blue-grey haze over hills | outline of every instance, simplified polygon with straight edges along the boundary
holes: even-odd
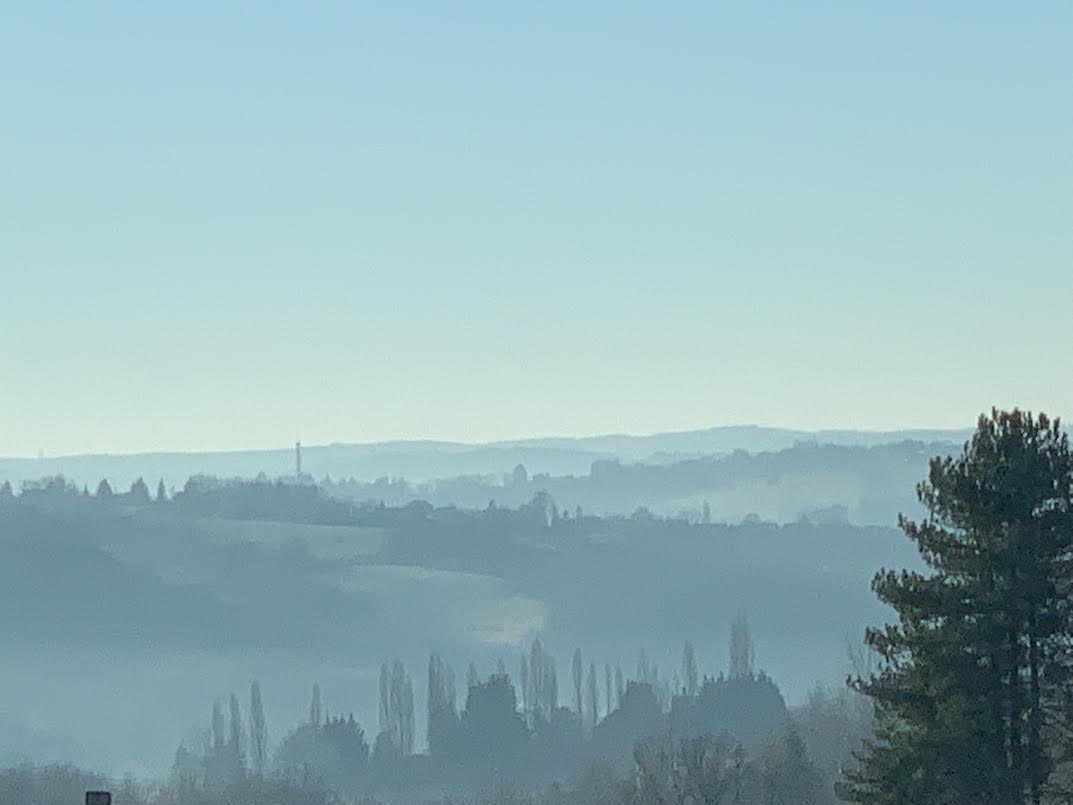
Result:
[[[664,462],[743,450],[751,453],[782,450],[803,443],[865,447],[907,441],[960,444],[972,433],[969,429],[877,431],[836,430],[810,431],[758,426],[726,426],[702,430],[639,435],[610,434],[585,437],[520,439],[480,444],[421,440],[355,444],[302,445],[303,470],[318,480],[325,476],[369,481],[385,476],[420,481],[463,475],[506,475],[520,462],[531,474],[576,475],[588,473],[593,461],[615,459],[624,462]],[[140,476],[153,484],[161,477],[171,486],[181,486],[189,476],[205,474],[223,477],[285,476],[295,473],[294,446],[245,451],[68,455],[33,458],[0,457],[0,479],[14,483],[61,474],[78,484],[94,485],[103,478],[123,488]]]
[[[0,770],[25,758],[165,779],[181,744],[202,753],[214,705],[261,683],[273,759],[288,735],[309,736],[314,682],[332,716],[352,712],[372,744],[381,732],[380,669],[397,659],[414,684],[417,753],[426,748],[425,689],[433,651],[462,679],[486,678],[511,725],[537,712],[490,678],[501,660],[524,698],[520,657],[538,639],[559,669],[560,701],[567,704],[572,652],[666,692],[691,640],[702,672],[716,678],[734,666],[733,624],[750,623],[760,686],[797,708],[818,683],[841,694],[869,627],[891,619],[869,585],[879,568],[919,568],[920,554],[896,527],[898,515],[921,516],[916,490],[934,457],[959,453],[979,412],[1017,407],[1067,416],[1073,385],[1068,359],[1073,305],[1073,4],[1067,0],[870,3],[374,2],[58,3],[4,3],[0,28]]]
[[[331,474],[319,494],[359,513],[321,526],[300,510],[248,515],[232,508],[175,502],[111,506],[77,491],[106,477],[119,494],[137,476],[168,478],[170,497],[184,488],[187,474],[251,478],[263,472],[270,492],[279,476],[294,484],[294,448],[254,452],[87,456],[3,460],[0,481],[61,473],[78,484],[52,505],[31,480],[0,528],[0,607],[23,611],[0,654],[0,675],[25,695],[5,702],[0,757],[77,760],[100,768],[155,773],[165,767],[175,743],[196,733],[212,700],[259,678],[276,738],[301,718],[312,681],[321,682],[329,708],[354,711],[369,730],[376,722],[376,666],[390,656],[402,657],[419,681],[428,650],[440,651],[459,671],[472,659],[483,669],[504,658],[512,669],[527,641],[538,635],[564,665],[574,646],[630,668],[641,648],[664,669],[674,668],[683,641],[694,640],[707,673],[725,667],[727,628],[736,611],[747,611],[755,630],[758,659],[791,702],[801,702],[814,683],[837,684],[850,669],[847,650],[884,610],[869,596],[868,579],[878,566],[914,564],[912,549],[891,527],[899,510],[915,512],[912,485],[925,474],[929,456],[957,451],[966,431],[819,432],[737,427],[658,435],[526,440],[486,445],[418,442],[302,447],[306,484]],[[550,530],[528,534],[495,512],[524,511],[530,499],[547,490],[567,518]],[[510,509],[485,509],[492,497]],[[646,505],[661,520],[634,510]],[[438,509],[412,508],[427,499]]]

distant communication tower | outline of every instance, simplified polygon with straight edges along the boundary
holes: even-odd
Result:
[[[301,442],[296,440],[295,447],[295,467],[296,469],[295,476],[300,478],[302,474],[302,465]]]

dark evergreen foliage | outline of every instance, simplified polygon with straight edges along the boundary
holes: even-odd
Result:
[[[928,481],[917,490],[929,514],[923,521],[901,520],[905,534],[917,544],[930,573],[884,570],[875,576],[874,591],[898,613],[898,623],[868,630],[866,640],[883,662],[878,673],[856,680],[856,687],[875,701],[879,720],[878,736],[860,756],[860,767],[849,775],[843,793],[854,801],[872,803],[1040,803],[1045,797],[1066,713],[1064,693],[1073,661],[1070,586],[1073,555],[1072,464],[1068,442],[1057,421],[1015,410],[980,418],[975,435],[959,457],[933,459]]]

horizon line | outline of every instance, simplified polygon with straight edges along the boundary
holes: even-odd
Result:
[[[428,437],[392,438],[368,441],[335,441],[324,443],[301,443],[302,449],[435,445],[478,448],[503,448],[533,446],[537,442],[579,442],[606,439],[633,439],[637,440],[734,430],[775,431],[805,436],[831,434],[889,435],[912,433],[965,433],[973,431],[972,424],[961,427],[903,427],[895,428],[873,427],[801,428],[766,424],[747,423],[716,425],[706,427],[664,430],[643,433],[607,432],[579,435],[538,435],[488,440],[467,440]],[[296,446],[292,443],[288,446],[224,448],[156,449],[110,452],[102,451],[66,452],[53,455],[0,455],[0,461],[53,461],[67,459],[215,455],[293,452]]]

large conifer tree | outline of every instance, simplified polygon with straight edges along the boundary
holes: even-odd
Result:
[[[928,573],[882,570],[872,582],[877,596],[896,611],[899,623],[866,631],[866,641],[883,659],[879,673],[854,682],[877,705],[877,739],[866,747],[843,792],[851,801],[900,805],[1044,802],[1053,749],[1048,739],[1056,703],[1070,663],[1071,630],[1069,583],[1073,545],[1073,507],[1071,503],[1071,460],[1068,442],[1057,421],[1016,410],[981,417],[975,434],[959,457],[933,459],[928,481],[918,486],[918,495],[928,514],[920,523],[901,518],[900,527],[918,546]]]

